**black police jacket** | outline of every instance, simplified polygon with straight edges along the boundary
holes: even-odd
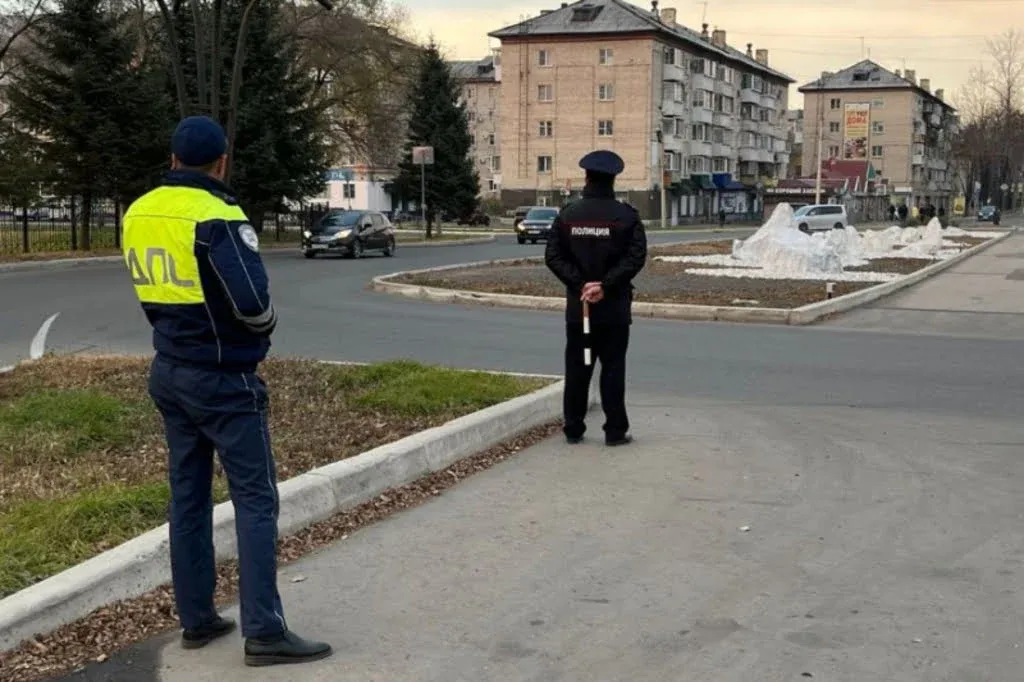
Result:
[[[631,324],[632,281],[646,264],[647,242],[644,227],[635,209],[616,200],[612,188],[587,186],[584,191],[583,198],[564,207],[553,222],[545,253],[545,264],[566,287],[566,322],[579,324],[582,320],[582,303],[580,299],[584,283],[601,282],[604,292],[604,300],[590,306],[590,322],[600,324]]]

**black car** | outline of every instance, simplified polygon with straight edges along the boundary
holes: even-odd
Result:
[[[395,232],[391,223],[382,213],[374,211],[341,210],[329,212],[321,218],[308,230],[303,233],[301,247],[305,258],[312,258],[321,253],[343,254],[355,258],[361,258],[367,250],[381,250],[385,256],[393,256],[396,248]]]
[[[990,205],[985,205],[978,210],[977,217],[977,221],[982,222],[992,222],[995,224],[999,224],[1000,218],[1000,211],[996,206]]]
[[[528,240],[534,244],[539,240],[547,240],[554,220],[559,213],[559,209],[539,206],[530,208],[522,220],[515,228],[518,244],[524,244]]]

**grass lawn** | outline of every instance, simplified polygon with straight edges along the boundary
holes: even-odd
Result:
[[[132,357],[49,357],[0,376],[0,599],[165,522],[169,495],[166,479],[166,450],[160,420],[145,390],[149,359]],[[304,360],[271,359],[262,368],[271,396],[270,429],[281,482],[321,465],[340,460],[544,386],[547,380],[468,372],[398,361],[365,366],[332,366]],[[214,485],[217,501],[228,499],[226,485],[218,467]]]

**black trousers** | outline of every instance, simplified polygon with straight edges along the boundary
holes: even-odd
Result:
[[[625,435],[630,428],[625,405],[626,356],[628,345],[630,328],[629,324],[596,324],[592,322],[589,335],[584,337],[582,324],[568,323],[566,327],[565,368],[565,387],[563,399],[564,424],[563,431],[570,438],[581,437],[586,429],[585,421],[589,400],[589,390],[595,363],[600,362],[601,368],[599,380],[601,403],[606,419],[603,429],[607,438],[617,438]],[[591,365],[587,366],[584,361],[584,348],[587,344],[591,349]]]

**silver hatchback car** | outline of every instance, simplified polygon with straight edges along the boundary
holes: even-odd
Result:
[[[810,233],[835,229],[844,229],[848,224],[848,218],[846,207],[840,204],[819,204],[803,206],[793,213],[793,223],[801,232]]]

